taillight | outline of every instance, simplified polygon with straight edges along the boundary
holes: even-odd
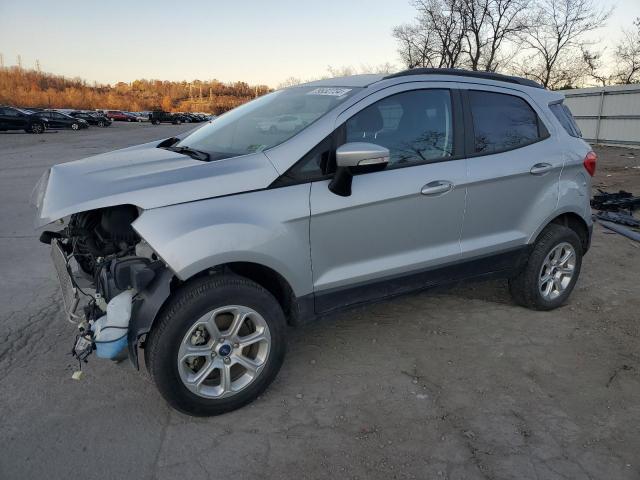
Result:
[[[584,167],[591,177],[593,177],[596,171],[597,157],[596,153],[592,151],[590,151],[585,157],[583,163]]]

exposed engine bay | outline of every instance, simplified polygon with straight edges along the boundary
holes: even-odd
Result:
[[[154,279],[158,271],[165,268],[154,252],[139,236],[131,226],[139,214],[137,207],[129,205],[122,205],[72,214],[65,228],[57,232],[47,231],[41,235],[40,241],[52,245],[52,255],[60,281],[66,311],[70,320],[77,323],[80,331],[72,352],[80,361],[85,360],[96,349],[99,357],[114,358],[123,351],[127,343],[128,326],[136,300],[136,295],[144,290]]]

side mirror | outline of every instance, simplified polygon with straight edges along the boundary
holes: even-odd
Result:
[[[386,148],[375,144],[360,142],[355,142],[342,145],[336,151],[336,162],[337,168],[334,176],[328,187],[330,191],[338,195],[347,197],[351,195],[351,190],[353,173],[363,173],[381,170],[387,166],[390,158],[390,151]]]
[[[386,148],[372,143],[355,142],[342,145],[336,151],[336,159],[337,167],[358,167],[376,165],[384,165],[388,164],[390,156],[390,151]]]

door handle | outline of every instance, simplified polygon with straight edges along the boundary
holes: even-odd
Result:
[[[448,181],[436,181],[425,184],[420,191],[422,195],[427,195],[427,196],[447,193],[453,189],[453,183]]]
[[[550,163],[537,163],[530,169],[530,173],[534,175],[541,175],[548,172],[554,168]]]

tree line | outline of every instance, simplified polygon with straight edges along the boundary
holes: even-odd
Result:
[[[112,109],[132,111],[143,111],[161,109],[168,111],[222,113],[270,91],[266,85],[250,85],[244,82],[225,83],[215,80],[208,81],[178,82],[154,80],[136,80],[130,83],[119,82],[114,85],[91,84],[79,78],[72,79],[35,70],[28,70],[18,66],[0,68],[0,104],[7,104],[25,107],[89,109]]]
[[[403,64],[408,67],[462,68],[515,74],[533,79],[550,89],[570,88],[594,82],[602,85],[640,83],[640,18],[636,19],[611,52],[607,52],[593,40],[597,31],[605,25],[612,12],[592,0],[413,0],[417,15],[415,21],[395,27],[393,32]]]

